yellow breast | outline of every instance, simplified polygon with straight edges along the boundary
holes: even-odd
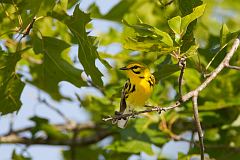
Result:
[[[145,79],[140,80],[131,82],[131,83],[136,86],[135,91],[130,94],[129,95],[129,96],[126,101],[127,105],[128,106],[132,108],[137,107],[143,107],[145,104],[147,100],[151,95],[153,89],[154,88],[150,86],[148,81]]]

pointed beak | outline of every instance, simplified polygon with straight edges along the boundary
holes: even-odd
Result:
[[[128,69],[125,65],[125,67],[121,67],[120,70],[128,70],[129,68]]]

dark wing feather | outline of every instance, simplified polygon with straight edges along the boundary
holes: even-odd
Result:
[[[120,109],[120,113],[123,113],[125,110],[127,106],[126,102],[126,98],[128,97],[127,93],[128,95],[129,90],[131,87],[131,85],[130,80],[126,80],[128,81],[125,83],[123,90],[122,88],[121,96]]]

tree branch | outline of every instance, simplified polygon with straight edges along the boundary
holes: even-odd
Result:
[[[201,160],[204,160],[204,146],[203,137],[203,133],[200,122],[198,112],[198,105],[197,101],[198,97],[198,93],[196,92],[192,98],[193,107],[194,115],[195,122],[198,133],[199,140],[200,146],[201,156]]]
[[[72,144],[72,139],[50,139],[42,137],[33,139],[31,138],[22,137],[18,135],[12,134],[9,135],[0,137],[0,143],[12,144],[16,144],[16,143],[20,144],[31,145],[58,145],[71,146]],[[113,132],[106,131],[104,132],[100,132],[97,134],[96,135],[84,138],[76,138],[74,144],[74,146],[84,146],[92,144],[94,144],[107,137],[113,134]]]
[[[95,134],[92,135],[88,137],[83,137],[85,138],[75,136],[74,139],[74,143],[72,138],[56,139],[45,136],[46,137],[30,138],[21,136],[23,132],[29,132],[35,127],[28,127],[13,131],[4,135],[0,136],[0,143],[14,144],[19,143],[17,144],[34,145],[54,145],[75,146],[84,146],[96,143],[105,138],[109,136],[114,134],[114,132],[111,132],[106,129],[100,127],[99,125],[91,123],[87,123],[83,124],[77,124],[73,129],[73,126],[69,126],[69,124],[57,124],[53,125],[61,132],[62,131],[66,131],[73,132],[73,131],[77,132],[85,130],[94,130]]]
[[[106,121],[112,121],[114,123],[115,121],[124,118],[122,119],[129,117],[135,117],[137,115],[144,113],[152,112],[157,111],[159,113],[161,113],[163,111],[167,111],[173,109],[177,107],[181,104],[180,101],[178,101],[174,104],[163,108],[163,107],[156,106],[158,107],[154,106],[146,106],[148,107],[152,107],[151,109],[147,109],[142,111],[135,112],[124,114],[116,115],[112,116],[108,116],[108,118],[104,118],[101,120]]]

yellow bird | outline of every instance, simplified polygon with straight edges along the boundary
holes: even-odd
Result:
[[[137,107],[144,107],[145,103],[147,100],[151,95],[153,88],[155,84],[155,79],[153,75],[151,74],[149,69],[143,65],[142,65],[138,63],[131,63],[125,67],[119,68],[127,73],[128,79],[122,91],[120,106],[120,112],[116,112],[119,114],[123,114],[130,113]],[[125,128],[125,127],[127,123],[128,119],[119,119],[117,123],[119,128]]]

